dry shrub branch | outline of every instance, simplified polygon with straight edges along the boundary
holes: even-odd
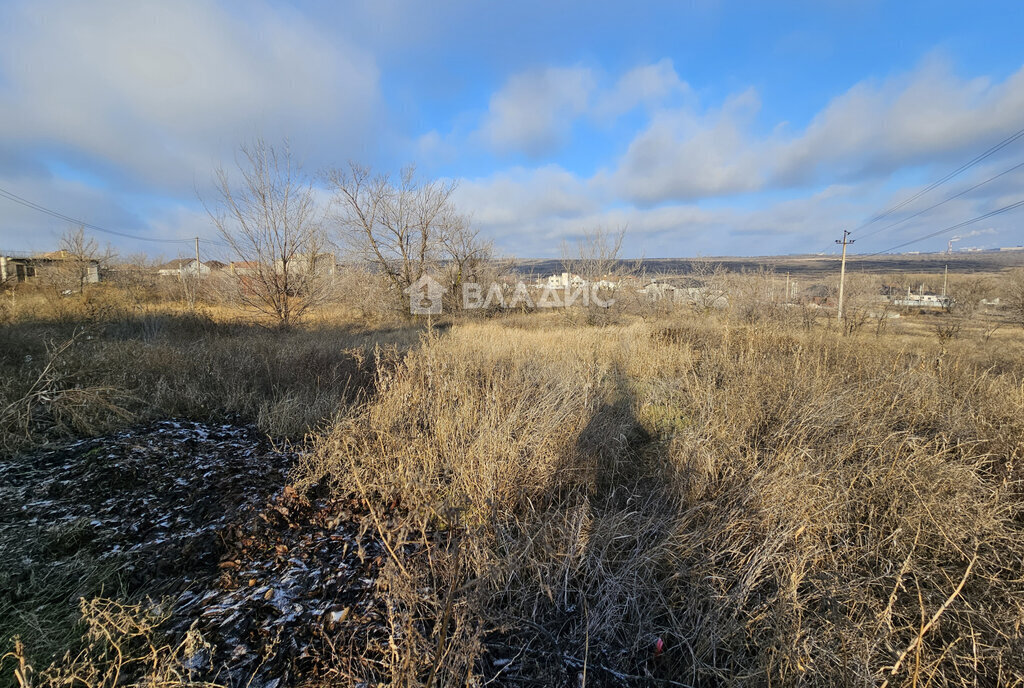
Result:
[[[726,681],[817,685],[927,682],[958,686],[968,675],[991,685],[1021,683],[1024,541],[1020,520],[1024,419],[1019,367],[1011,374],[982,369],[968,347],[950,349],[938,360],[930,352],[893,349],[876,339],[843,338],[839,332],[798,333],[768,324],[726,327],[705,319],[666,326],[641,323],[622,327],[525,329],[497,322],[457,325],[444,337],[430,336],[396,368],[381,374],[372,401],[322,436],[295,476],[300,487],[327,486],[342,493],[357,492],[397,519],[389,525],[395,580],[417,595],[394,597],[407,621],[396,621],[395,638],[419,638],[394,650],[403,682],[480,679],[587,681],[612,685],[673,680],[696,686]],[[403,560],[404,542],[430,541],[429,564],[415,568]]]

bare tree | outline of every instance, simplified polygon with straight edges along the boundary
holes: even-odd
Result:
[[[963,276],[950,280],[948,292],[950,299],[946,307],[947,311],[967,319],[973,318],[983,307],[982,301],[990,296],[993,290],[993,286],[989,279],[983,276]]]
[[[1024,268],[1020,268],[1010,272],[1007,278],[1006,300],[1010,316],[1012,322],[1019,325],[1024,326]]]
[[[717,309],[723,309],[729,305],[727,286],[728,280],[727,271],[721,263],[716,263],[704,258],[698,258],[691,261],[688,275],[695,284],[686,294],[687,301],[694,312],[700,315],[706,315]]]
[[[621,260],[621,251],[626,232],[626,227],[619,227],[613,230],[600,226],[584,231],[582,236],[573,248],[563,241],[562,248],[562,268],[571,275],[578,275],[588,282],[593,282],[621,276],[631,271]]]
[[[345,264],[339,268],[332,290],[332,301],[342,307],[355,310],[362,319],[372,319],[382,316],[390,311],[391,304],[381,298],[382,291],[386,291],[387,287],[381,275],[371,272],[364,264]]]
[[[495,270],[497,266],[494,259],[492,242],[481,237],[478,230],[472,227],[468,218],[456,216],[440,239],[444,261],[442,271],[446,285],[455,305],[460,304],[463,285],[469,283],[481,283],[485,281],[485,276],[492,279],[496,278]]]
[[[199,300],[202,283],[202,277],[199,269],[192,271],[182,271],[179,275],[179,285],[181,289],[181,294],[186,305],[190,311],[194,311]]]
[[[887,317],[886,300],[882,299],[880,279],[873,275],[848,272],[846,276],[845,295],[841,326],[843,333],[847,335],[851,335],[859,331],[867,325],[873,317]],[[882,325],[875,332],[879,332]]]
[[[779,281],[773,269],[762,265],[755,270],[745,270],[727,275],[727,290],[731,296],[730,303],[732,313],[744,323],[751,324],[778,319],[779,309],[777,294]]]
[[[98,281],[100,269],[116,255],[109,245],[103,251],[95,239],[86,234],[83,225],[67,230],[61,237],[58,244],[61,260],[58,267],[53,271],[54,279],[60,288],[83,290],[86,284]]]
[[[976,320],[982,308],[982,300],[991,295],[992,285],[985,277],[966,276],[951,280],[949,287],[949,298],[945,306],[946,315],[935,324],[934,331],[941,342],[957,338],[962,334],[963,330]]]
[[[589,306],[585,311],[586,323],[591,324],[608,324],[626,307],[626,298],[633,298],[633,293],[620,288],[624,278],[640,275],[641,261],[628,262],[622,259],[621,253],[626,233],[626,227],[609,228],[598,226],[584,231],[573,247],[563,241],[561,248],[562,256],[561,261],[563,270],[567,273],[568,286],[572,286],[577,277],[585,282],[592,296],[601,295],[600,299],[588,299]],[[572,317],[574,309],[566,309],[566,315]]]
[[[467,220],[457,212],[451,199],[456,187],[455,181],[423,181],[418,179],[412,165],[403,169],[397,181],[387,174],[374,175],[368,168],[350,162],[347,168],[330,170],[326,176],[334,191],[335,215],[341,237],[356,257],[374,266],[399,293],[436,268],[447,251],[455,249],[464,261],[472,260],[480,251],[476,248],[468,249],[476,244],[476,234],[469,231]]]
[[[287,143],[279,150],[258,138],[253,143],[241,146],[236,162],[240,179],[236,185],[223,167],[216,170],[218,202],[209,212],[220,234],[242,265],[233,273],[238,281],[238,296],[244,304],[275,319],[279,325],[286,327],[324,299],[327,292],[327,275],[334,272],[334,255],[328,252],[323,226],[323,214],[316,201],[312,185],[294,161]]]
[[[137,253],[120,257],[115,265],[111,266],[108,278],[118,286],[135,308],[141,309],[147,302],[155,299],[159,288],[159,280],[157,272],[157,265],[161,262],[150,258],[144,253]]]

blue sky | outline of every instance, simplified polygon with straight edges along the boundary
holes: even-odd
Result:
[[[582,3],[461,1],[447,2],[76,2],[0,2],[0,189],[100,226],[160,242],[107,237],[118,250],[173,257],[188,250],[188,236],[216,237],[199,198],[209,198],[214,167],[231,163],[236,146],[258,135],[275,142],[287,137],[309,173],[353,159],[386,172],[414,162],[423,176],[456,178],[458,204],[504,254],[525,257],[558,256],[562,242],[596,226],[628,228],[626,251],[631,256],[751,255],[827,251],[843,228],[854,228],[1024,126],[1024,5],[1018,2],[764,2]],[[902,224],[862,240],[859,251],[879,251],[1024,198],[1024,172],[1018,170]],[[50,249],[68,224],[0,198],[0,250]],[[1024,160],[1023,138],[893,215],[897,221]],[[1024,244],[1024,209],[962,229],[961,247]],[[948,236],[913,245],[918,250],[941,250]]]

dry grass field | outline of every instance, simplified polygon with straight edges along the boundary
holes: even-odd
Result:
[[[943,330],[959,313],[911,314],[883,322],[868,315],[851,333],[809,310],[732,300],[728,309],[640,308],[592,318],[577,312],[502,313],[427,323],[389,316],[370,321],[337,307],[286,331],[262,327],[228,305],[206,305],[193,312],[167,301],[128,306],[118,289],[98,288],[55,305],[34,294],[6,295],[0,334],[0,473],[23,502],[0,505],[0,633],[3,686],[212,685],[537,685],[588,686],[847,685],[1023,685],[1024,675],[1024,329],[985,311]],[[204,451],[280,457],[283,475],[247,471],[202,543],[175,548],[171,567],[156,550],[106,533],[105,499],[124,494],[143,501],[171,493],[201,531],[199,504],[231,494],[231,475],[214,466],[198,473],[173,448],[186,440],[154,442],[140,428],[169,419],[225,427],[223,442],[202,429]],[[53,487],[40,467],[72,473],[86,459],[97,503],[63,520],[39,516],[42,503],[72,510],[71,487]],[[159,467],[146,481],[96,459],[148,448],[134,471]]]

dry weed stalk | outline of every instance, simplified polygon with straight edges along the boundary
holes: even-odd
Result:
[[[71,349],[82,341],[85,335],[83,330],[76,330],[69,339],[59,344],[47,344],[44,365],[25,391],[0,409],[0,448],[12,448],[18,437],[29,440],[39,424],[53,425],[59,428],[89,435],[96,426],[104,426],[111,419],[127,419],[131,414],[116,401],[124,395],[113,387],[96,385],[84,386],[76,382],[74,374],[69,372],[67,362]]]
[[[769,322],[727,329],[705,318],[670,325],[531,329],[493,323],[466,323],[433,338],[381,376],[371,403],[321,439],[297,475],[301,485],[358,486],[363,496],[444,530],[453,511],[461,514],[460,566],[431,569],[433,628],[445,630],[454,607],[465,621],[482,623],[490,651],[472,665],[483,677],[575,675],[586,667],[587,681],[680,681],[695,685],[744,676],[751,680],[817,684],[882,682],[911,655],[935,685],[953,684],[965,672],[1007,681],[1018,636],[1002,630],[1024,614],[1016,572],[1024,559],[1024,535],[1014,520],[1022,447],[1021,400],[1015,378],[978,371],[967,352],[952,348],[938,367],[922,352],[888,349],[877,339],[853,340],[828,332],[803,333]],[[420,681],[435,675],[455,658],[437,641],[418,662]],[[976,544],[970,579],[952,563],[969,555]],[[930,622],[918,619],[922,606],[940,609]],[[659,637],[669,649],[655,659],[652,647]],[[953,640],[975,638],[967,655]],[[950,580],[963,579],[951,598]]]
[[[113,688],[124,685],[152,688],[220,688],[218,684],[191,678],[199,667],[196,663],[209,648],[197,633],[189,632],[184,639],[174,645],[158,641],[157,628],[167,619],[167,613],[137,605],[127,605],[109,599],[96,598],[80,601],[80,612],[86,628],[83,638],[84,648],[76,654],[69,653],[38,673],[29,665],[22,642],[15,640],[15,649],[2,658],[13,657],[18,664],[15,670],[15,678],[20,688]]]
[[[336,418],[315,435],[295,478],[299,486],[356,494],[373,507],[373,528],[388,545],[388,563],[378,585],[389,625],[381,646],[350,648],[338,637],[339,681],[437,685],[554,680],[602,685],[753,683],[877,685],[887,680],[957,686],[972,676],[982,685],[1022,685],[1024,529],[1021,525],[1024,399],[1021,345],[1004,332],[990,342],[936,341],[926,323],[917,337],[891,331],[877,337],[818,327],[812,310],[772,302],[770,275],[756,275],[751,286],[764,311],[742,306],[743,289],[730,291],[730,310],[692,317],[681,311],[605,327],[566,326],[565,318],[540,314],[476,319],[414,341],[415,331],[355,334],[343,328],[273,333],[200,315],[109,325],[107,341],[67,352],[84,387],[147,391],[147,405],[133,414],[242,414],[281,434]],[[370,361],[376,344],[400,344]],[[33,440],[49,436],[46,428],[31,428]]]

